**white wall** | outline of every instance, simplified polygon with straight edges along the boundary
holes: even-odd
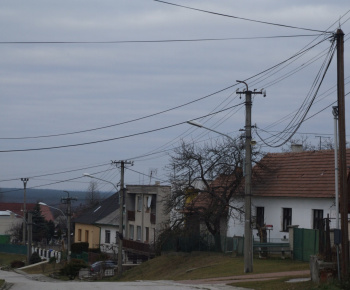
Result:
[[[101,226],[100,244],[100,248],[102,252],[111,253],[117,253],[117,246],[116,239],[118,228],[117,226]],[[105,242],[106,230],[109,230],[110,232],[110,242],[108,243]]]
[[[312,228],[313,224],[313,210],[316,209],[323,210],[324,218],[329,214],[332,219],[330,225],[331,229],[335,227],[335,208],[334,199],[328,198],[284,198],[262,197],[252,197],[252,215],[255,216],[256,212],[256,207],[264,207],[264,222],[268,225],[273,225],[273,230],[268,233],[268,239],[270,234],[271,241],[277,242],[276,238],[280,241],[285,238],[289,238],[288,232],[282,232],[282,208],[292,208],[292,225],[297,225],[301,228]],[[238,218],[230,218],[227,233],[228,236],[244,236],[244,213],[240,221]],[[257,230],[253,230],[254,239],[258,239],[257,234]]]

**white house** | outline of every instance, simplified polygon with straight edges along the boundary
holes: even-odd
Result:
[[[254,238],[258,240],[257,233],[257,225],[263,226],[267,226],[267,238],[274,242],[289,239],[288,227],[297,226],[300,228],[317,229],[320,225],[320,221],[328,216],[331,218],[330,228],[335,228],[335,220],[336,216],[335,203],[335,173],[334,150],[322,150],[320,151],[313,151],[282,153],[269,153],[261,160],[261,164],[254,167],[253,171],[252,198],[252,221]],[[230,218],[228,225],[227,236],[244,236],[244,214],[237,214],[238,218]],[[347,150],[347,160],[350,161],[350,150]]]

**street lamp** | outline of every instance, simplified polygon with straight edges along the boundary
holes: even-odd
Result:
[[[122,239],[123,231],[123,203],[124,205],[123,198],[123,192],[119,193],[119,209],[120,213],[119,220],[120,218],[119,229],[119,233],[118,252],[118,272],[121,276],[122,272],[122,251],[123,243]],[[102,179],[94,176],[88,173],[84,173],[83,176],[95,179],[100,180],[104,182],[112,184],[113,186],[116,190],[118,193],[118,189],[117,186],[113,183],[107,180]]]
[[[250,126],[246,126],[249,130],[246,130],[245,155],[245,166],[246,170],[245,183],[245,222],[244,253],[244,262],[245,272],[252,272],[253,262],[253,257],[252,253],[253,247],[252,235],[251,220],[251,146],[255,144],[251,139],[250,130]],[[188,124],[211,131],[224,136],[234,141],[234,139],[228,135],[206,127],[199,123],[195,121],[187,121]]]

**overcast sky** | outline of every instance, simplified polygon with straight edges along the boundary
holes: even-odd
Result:
[[[322,65],[332,44],[330,32],[322,35],[322,31],[334,32],[340,25],[346,36],[350,28],[348,1],[301,1],[269,0],[262,1],[202,0],[173,1],[172,3],[217,13],[213,14],[150,0],[48,1],[1,1],[0,18],[0,94],[1,98],[0,131],[0,187],[23,187],[20,177],[29,177],[28,187],[67,190],[86,190],[90,179],[80,178],[85,171],[117,184],[121,171],[111,165],[111,160],[134,160],[134,165],[125,172],[126,184],[155,183],[147,176],[151,174],[163,182],[167,180],[163,168],[168,162],[168,155],[181,139],[195,142],[219,136],[183,123],[192,118],[217,131],[236,137],[244,127],[245,116],[243,102],[236,93],[238,86],[235,80],[247,80],[250,90],[266,88],[267,96],[255,95],[253,103],[252,120],[263,140],[284,130],[305,100],[307,107],[313,95],[312,86],[320,70],[323,75]],[[313,117],[303,122],[294,138],[301,138],[300,132],[316,145],[321,138],[333,137],[334,122],[331,107],[336,100],[336,58],[335,54],[318,94],[305,118]],[[281,152],[281,147],[267,147],[254,132],[254,138],[265,152]],[[345,40],[345,79],[349,66],[349,42]],[[111,184],[99,182],[99,190],[104,191],[113,190]],[[289,59],[291,60],[256,77],[260,73]],[[284,140],[274,139],[274,144],[278,145]],[[299,57],[290,58],[306,49]],[[246,19],[270,23],[253,22]],[[347,95],[347,113],[349,108]],[[209,117],[202,117],[217,112]]]

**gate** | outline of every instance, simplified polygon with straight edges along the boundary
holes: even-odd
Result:
[[[314,255],[318,254],[319,250],[319,230],[305,229],[294,228],[293,231],[293,258],[296,260],[305,261],[309,261],[310,259],[310,255]]]

